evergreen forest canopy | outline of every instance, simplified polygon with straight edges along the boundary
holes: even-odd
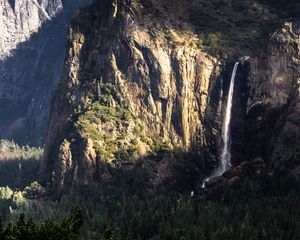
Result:
[[[73,186],[71,190],[59,190],[40,185],[37,181],[22,189],[14,190],[8,187],[0,187],[0,211],[4,221],[0,225],[0,233],[1,239],[34,239],[95,239],[99,240],[164,239],[197,239],[201,240],[216,239],[228,240],[293,239],[298,239],[300,235],[299,227],[300,223],[299,215],[300,203],[300,184],[299,179],[285,171],[279,171],[270,176],[262,164],[260,160],[250,165],[242,172],[243,179],[232,187],[221,188],[204,198],[192,197],[186,193],[179,193],[166,188],[157,189],[152,186],[145,171],[138,167],[130,171],[111,169],[112,178],[106,180],[100,185],[81,185]],[[78,207],[84,211],[74,210]],[[36,174],[32,172],[28,174]]]

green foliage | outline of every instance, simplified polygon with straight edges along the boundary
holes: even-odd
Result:
[[[101,240],[120,240],[122,239],[120,235],[121,234],[116,233],[112,228],[107,228],[102,235],[100,239]]]
[[[262,162],[258,159],[253,162],[253,166],[249,166],[249,171],[234,188],[226,188],[216,196],[208,199],[193,198],[175,193],[153,188],[149,183],[149,178],[143,169],[137,168],[126,173],[120,170],[115,170],[112,178],[104,181],[101,185],[79,186],[74,187],[71,193],[63,195],[59,200],[35,201],[28,201],[25,214],[39,221],[47,216],[56,219],[61,219],[71,213],[76,205],[86,210],[86,216],[82,234],[83,239],[121,240],[144,239],[192,239],[205,240],[209,239],[224,240],[255,240],[266,239],[270,240],[299,239],[300,235],[299,227],[300,223],[300,188],[299,179],[282,172],[277,172],[272,176],[261,174],[255,175],[261,167]],[[14,215],[19,212],[15,209]]]
[[[129,161],[136,149],[128,141],[127,137],[130,124],[136,123],[133,116],[128,109],[126,102],[122,104],[120,102],[120,96],[119,92],[114,85],[95,80],[92,83],[92,88],[94,88],[95,94],[87,94],[87,96],[82,98],[81,104],[75,111],[75,115],[70,120],[76,135],[79,135],[81,139],[91,140],[94,148],[104,161],[111,162],[115,160],[125,161]]]
[[[140,197],[135,195],[116,199],[111,198],[107,203],[102,202],[98,203],[98,207],[88,210],[90,215],[89,224],[84,227],[86,239],[98,239],[99,234],[104,239],[204,239],[237,240],[241,239],[250,240],[261,239],[261,234],[265,231],[265,235],[263,239],[298,239],[300,235],[298,229],[299,223],[299,210],[300,204],[298,198],[292,198],[264,199],[247,203],[240,201],[229,204],[221,202],[210,201],[204,202],[186,198],[177,198],[173,196],[152,195]]]
[[[6,199],[4,200],[10,199],[11,199],[11,198],[13,194],[13,190],[12,190],[7,186],[5,187],[0,187],[0,199]]]
[[[200,42],[202,48],[209,52],[214,54],[218,54],[226,52],[226,51],[222,45],[222,34],[218,33],[210,33],[206,34],[199,34]]]
[[[23,208],[27,203],[26,199],[25,198],[22,193],[23,192],[18,191],[14,191],[10,188],[7,186],[5,187],[0,187],[0,211],[2,218],[3,216],[5,221],[6,220],[13,210],[18,208],[19,209],[23,209]]]
[[[49,219],[42,224],[38,224],[34,223],[32,219],[27,219],[24,214],[21,215],[16,223],[11,223],[4,227],[3,224],[0,224],[0,240],[20,240],[24,239],[31,240],[73,240],[80,239],[80,229],[83,223],[83,215],[81,210],[77,209],[72,216],[63,220],[62,223],[58,224]]]
[[[193,24],[196,31],[198,32],[200,39],[199,45],[211,54],[223,57],[248,56],[256,53],[258,49],[264,49],[268,43],[271,35],[284,20],[281,14],[270,16],[272,15],[267,13],[270,5],[268,0],[260,0],[266,4],[264,5],[253,4],[251,1],[244,1],[234,0],[230,3],[225,0],[212,0],[210,1],[200,0],[201,4],[198,4],[190,9],[190,16],[189,21]]]
[[[122,104],[118,102],[114,99],[118,99],[119,94],[115,87],[111,84],[95,80],[93,83],[97,89],[97,99],[87,97],[83,99],[82,107],[76,110],[76,117],[71,120],[75,130],[81,138],[86,140],[88,139],[92,140],[94,148],[104,161],[118,164],[130,162],[139,151],[139,144],[147,144],[150,152],[150,150],[155,153],[170,149],[169,144],[162,144],[144,135],[143,128],[141,124],[131,113],[128,109],[129,105],[126,101]]]
[[[26,146],[21,147],[12,141],[1,140],[0,145],[0,186],[4,186],[8,185],[12,187],[22,188],[31,183],[35,179],[38,172],[39,166],[39,161],[42,157],[43,153],[43,148],[38,148]]]
[[[32,199],[40,197],[44,195],[46,191],[40,184],[38,181],[35,181],[33,182],[24,189],[24,193],[26,197],[27,198]]]
[[[94,102],[89,110],[83,114],[79,116],[78,120],[75,124],[76,129],[78,130],[81,137],[85,139],[90,139],[93,141],[95,149],[101,156],[104,160],[109,161],[115,159],[121,159],[125,160],[130,158],[136,150],[132,147],[121,147],[119,146],[122,141],[125,141],[127,131],[130,121],[133,121],[133,117],[131,113],[127,109],[122,107],[117,103],[115,107],[111,107],[103,105],[99,102]],[[104,129],[100,130],[101,126]]]
[[[15,191],[12,196],[12,200],[15,206],[19,207],[22,206],[26,206],[27,202],[27,200],[24,195],[21,191]]]
[[[20,146],[12,141],[5,140],[1,140],[0,143],[0,160],[11,160],[20,159],[27,160],[31,159],[40,160],[43,155],[43,149],[39,147],[38,148],[27,146],[20,147]]]
[[[125,161],[131,158],[137,150],[138,149],[133,146],[130,146],[126,148],[122,148],[118,149],[115,153],[115,156],[117,161],[122,161],[126,160]]]
[[[114,96],[118,95],[118,93],[115,87],[115,86],[110,83],[104,83],[101,81],[96,81],[95,79],[95,82],[98,82],[98,86],[99,98],[101,98],[101,96]]]

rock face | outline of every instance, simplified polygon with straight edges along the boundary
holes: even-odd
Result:
[[[249,160],[258,157],[262,157],[268,161],[270,165],[277,166],[281,163],[288,165],[289,163],[296,164],[299,159],[299,126],[300,115],[299,112],[299,80],[300,76],[299,55],[300,43],[299,26],[295,23],[285,23],[285,25],[275,33],[272,37],[267,51],[249,59],[245,64],[243,77],[245,84],[237,91],[241,96],[235,96],[241,99],[244,95],[243,108],[239,107],[236,101],[235,108],[236,112],[240,112],[237,109],[243,109],[244,112],[239,119],[233,119],[234,128],[238,129],[238,125],[243,126],[244,130],[242,134],[237,134],[237,130],[233,146],[236,156],[239,156],[240,160]]]
[[[75,1],[67,0],[63,1],[59,0],[37,0],[7,1],[0,1],[0,69],[0,137],[3,138],[13,139],[18,142],[28,144],[41,145],[44,141],[45,132],[47,125],[50,106],[50,102],[62,71],[69,20],[73,14],[74,9],[84,3],[90,2],[85,0]]]
[[[0,24],[1,33],[0,40],[0,59],[3,59],[11,54],[11,50],[16,48],[18,44],[25,41],[29,39],[32,34],[38,31],[38,30],[45,21],[50,20],[56,15],[63,9],[63,5],[61,0],[55,0],[51,1],[45,0],[40,1],[32,0],[17,1],[13,0],[8,1],[2,0],[0,3],[0,17],[1,15]]]
[[[209,47],[203,46],[203,39],[186,19],[186,12],[191,10],[190,5],[175,1],[145,0],[96,0],[91,6],[81,9],[73,20],[70,28],[67,54],[62,78],[54,100],[42,169],[48,180],[55,174],[56,184],[63,186],[77,179],[86,182],[98,179],[105,170],[106,162],[115,167],[127,165],[163,151],[176,151],[192,153],[196,160],[199,175],[209,172],[218,165],[221,140],[222,113],[224,109],[233,63],[232,59],[225,61],[206,53],[203,49],[220,48],[218,36],[222,36],[230,42],[232,35],[223,30],[221,35],[208,33]],[[290,160],[296,165],[299,152],[299,26],[288,23],[272,36],[267,48],[242,61],[237,72],[231,127],[232,133],[232,156],[234,164],[262,157],[271,167]],[[258,4],[253,4],[253,1],[244,1],[249,7],[250,17],[257,11],[262,12],[266,22],[277,17]],[[225,1],[224,10],[230,17],[232,8],[239,10],[245,5],[236,6],[230,1]],[[218,29],[221,22],[220,11],[214,11],[211,26]],[[237,29],[249,22],[243,15],[235,15],[237,23]],[[251,33],[258,33],[255,29],[261,27],[261,21],[255,22],[249,27]],[[195,1],[192,6],[198,9],[207,7],[204,1]],[[193,20],[199,24],[198,29],[203,30],[204,23]],[[247,39],[248,33],[243,32],[241,41]],[[243,48],[248,49],[248,45],[242,42]],[[229,17],[228,23],[232,32],[231,22]]]
[[[219,97],[220,89],[216,89],[215,85],[220,84],[220,64],[218,60],[202,51],[198,44],[199,40],[191,29],[178,26],[170,19],[164,19],[159,11],[160,2],[148,9],[145,1],[97,1],[89,8],[83,9],[76,17],[71,26],[69,40],[69,48],[62,80],[53,107],[43,168],[56,172],[57,181],[63,184],[66,175],[72,175],[73,179],[79,176],[84,179],[92,179],[97,171],[98,160],[114,163],[114,159],[120,159],[120,153],[125,151],[130,160],[147,156],[162,148],[176,149],[198,153],[209,143],[216,141],[212,135],[214,131],[219,131],[219,127],[213,130],[213,123],[205,130],[203,126],[207,112],[211,113],[210,119],[216,118],[218,105],[210,101],[210,91]],[[64,148],[66,141],[70,142],[71,155],[73,160],[70,171],[65,171],[66,167],[61,165],[58,150]],[[124,111],[122,116],[114,113]],[[213,100],[219,102],[219,98]],[[96,136],[97,132],[102,134]]]

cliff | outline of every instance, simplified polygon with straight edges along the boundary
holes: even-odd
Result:
[[[277,167],[280,165],[294,167],[298,166],[299,154],[299,126],[299,121],[300,117],[299,112],[299,101],[300,57],[299,53],[300,45],[300,29],[297,23],[286,22],[283,27],[276,32],[272,37],[267,52],[250,60],[249,85],[249,93],[247,107],[247,113],[246,124],[249,128],[249,133],[248,137],[249,149],[254,155],[249,154],[248,156],[258,157],[259,155],[269,161],[272,165]]]
[[[207,109],[209,92],[212,82],[218,81],[220,69],[218,60],[202,51],[198,44],[199,40],[190,28],[183,28],[161,18],[152,20],[153,13],[140,2],[134,0],[130,3],[105,1],[96,1],[88,11],[82,11],[75,19],[71,27],[69,39],[70,45],[63,76],[54,104],[47,144],[45,168],[60,172],[63,179],[67,168],[74,177],[77,166],[83,178],[93,178],[93,174],[97,172],[98,160],[114,163],[115,160],[125,161],[137,159],[151,154],[162,149],[178,149],[182,151],[198,151],[205,143],[203,128],[204,116]],[[66,150],[70,152],[62,164],[60,161],[60,152]]]
[[[14,140],[22,144],[43,145],[50,108],[50,103],[59,80],[63,66],[67,36],[68,25],[75,8],[90,1],[71,1],[49,0],[37,1],[33,0],[27,1],[5,1],[0,1],[0,102],[0,137]]]
[[[32,34],[38,31],[38,30],[45,21],[53,19],[63,8],[63,5],[61,0],[50,1],[46,0],[40,1],[17,1],[13,0],[7,1],[2,0],[0,3],[0,11],[1,19],[0,26],[1,30],[0,43],[1,48],[0,53],[0,58],[2,59],[10,55],[12,50],[15,49],[18,44],[25,41],[29,39]]]
[[[285,137],[299,128],[295,120],[298,116],[298,58],[299,36],[296,25],[287,24],[270,38],[269,33],[275,31],[275,24],[281,19],[271,7],[258,1],[247,1],[240,3],[233,1],[224,1],[224,5],[220,6],[215,2],[199,1],[191,3],[179,1],[116,1],[96,1],[89,7],[81,9],[73,20],[69,32],[69,40],[63,75],[54,100],[42,169],[49,180],[54,174],[56,183],[61,186],[77,180],[87,182],[109,175],[108,167],[130,166],[137,162],[149,159],[161,152],[168,153],[155,168],[172,168],[164,162],[173,161],[175,152],[191,153],[192,168],[199,168],[198,177],[200,179],[218,165],[222,118],[232,67],[232,61],[246,54],[252,55],[242,61],[237,74],[237,85],[235,90],[232,125],[232,142],[233,162],[237,164],[245,160],[261,157],[273,163],[278,158],[287,159],[284,149]],[[231,35],[238,28],[239,35]],[[246,7],[245,13],[241,14],[240,9]],[[292,146],[296,147],[298,143],[293,141]]]

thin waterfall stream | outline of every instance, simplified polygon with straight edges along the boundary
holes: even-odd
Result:
[[[235,63],[231,78],[230,84],[227,101],[225,114],[225,118],[223,120],[222,132],[223,146],[221,152],[221,165],[219,171],[216,172],[220,175],[221,175],[227,170],[231,167],[231,161],[230,140],[230,126],[232,110],[233,97],[236,73],[238,68],[239,62]]]
[[[223,119],[222,128],[222,138],[223,142],[221,150],[220,159],[220,164],[218,168],[216,168],[212,175],[204,181],[202,187],[205,188],[205,183],[209,181],[211,177],[216,177],[220,176],[231,167],[231,161],[230,140],[230,126],[232,111],[233,97],[234,93],[235,79],[238,68],[239,62],[236,62],[233,69],[229,88],[227,100],[226,104],[225,115]]]

